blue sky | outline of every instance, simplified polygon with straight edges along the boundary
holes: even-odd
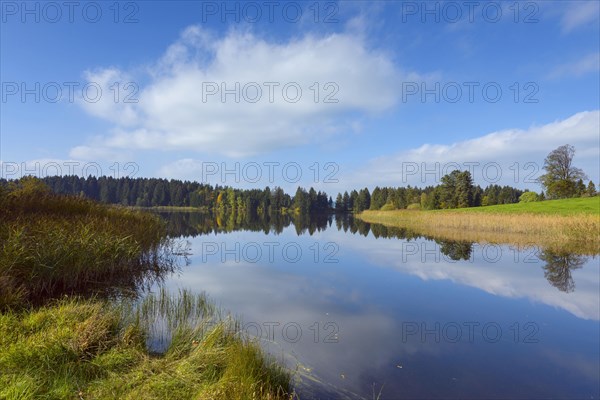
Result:
[[[17,177],[33,170],[41,175],[72,171],[79,174],[95,170],[83,168],[97,162],[105,175],[128,175],[188,179],[244,187],[312,185],[329,192],[361,187],[435,184],[444,172],[450,172],[456,164],[462,169],[471,169],[477,184],[496,183],[541,190],[532,180],[539,173],[546,153],[566,142],[577,147],[575,162],[598,184],[600,155],[600,3],[596,1],[488,2],[313,2],[209,2],[191,1],[75,2],[71,10],[61,2],[1,2],[0,60],[2,89],[0,155],[3,177]],[[222,175],[223,168],[240,172]],[[261,179],[253,179],[260,168]]]

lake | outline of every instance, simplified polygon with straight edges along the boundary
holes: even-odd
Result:
[[[598,258],[573,254],[555,254],[532,247],[519,249],[503,245],[442,241],[401,230],[366,224],[348,216],[290,220],[263,221],[235,216],[216,218],[197,213],[163,213],[175,238],[189,245],[189,263],[163,282],[168,289],[184,288],[207,293],[217,304],[241,319],[242,332],[260,340],[264,348],[296,371],[296,387],[301,399],[318,398],[386,399],[415,398],[597,398],[600,394],[600,290]]]

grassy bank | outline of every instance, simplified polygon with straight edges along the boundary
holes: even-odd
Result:
[[[577,198],[569,199],[551,200],[535,202],[510,204],[499,205],[461,209],[455,210],[459,212],[478,213],[509,214],[532,214],[561,215],[577,215],[590,214],[600,216],[600,196],[595,197]]]
[[[172,271],[176,260],[171,243],[166,238],[165,224],[156,216],[138,211],[99,204],[82,198],[55,195],[36,179],[24,179],[8,188],[0,186],[0,349],[0,399],[223,399],[288,399],[290,376],[263,354],[258,346],[238,334],[235,321],[220,318],[220,313],[201,296],[197,297],[185,292],[173,297],[163,291],[158,297],[149,296],[140,305],[123,291],[133,294]],[[165,338],[166,348],[155,348]]]
[[[127,286],[133,289],[150,274],[160,274],[162,268],[168,266],[168,255],[164,253],[166,242],[164,224],[155,216],[122,208],[104,206],[83,198],[70,196],[60,196],[52,193],[36,179],[25,179],[8,190],[3,189],[0,198],[0,309],[68,294],[81,294],[103,288],[107,289]]]
[[[239,336],[236,331],[236,323],[229,319],[221,319],[218,312],[203,296],[194,296],[184,292],[174,296],[163,293],[146,298],[141,305],[126,303],[118,304],[95,300],[67,299],[33,310],[0,313],[0,398],[14,399],[54,398],[67,399],[279,399],[288,398],[290,376],[271,359],[265,358],[257,345]],[[168,346],[162,354],[150,353],[147,346],[155,337],[155,327],[166,325],[170,338]]]
[[[419,211],[412,210],[376,211],[365,211],[357,216],[366,222],[406,228],[422,234],[442,239],[478,242],[501,243],[523,246],[535,245],[558,251],[576,252],[584,254],[600,254],[600,197],[583,199],[572,199],[452,210]]]

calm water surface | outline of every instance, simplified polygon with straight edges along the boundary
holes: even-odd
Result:
[[[205,292],[222,307],[241,317],[244,332],[260,338],[264,347],[297,371],[297,388],[301,398],[389,398],[599,398],[600,389],[600,291],[598,258],[573,254],[555,254],[532,248],[519,250],[506,246],[437,241],[344,218],[310,222],[244,223],[238,217],[215,221],[198,214],[174,213],[166,215],[181,240],[189,241],[191,251],[190,264],[166,280],[166,287]]]

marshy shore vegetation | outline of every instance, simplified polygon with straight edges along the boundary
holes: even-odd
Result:
[[[141,298],[134,296],[146,285],[172,271],[177,261],[164,224],[159,217],[131,209],[100,204],[80,196],[57,195],[36,178],[25,178],[0,187],[0,347],[0,398],[15,399],[60,398],[89,399],[187,399],[290,399],[290,374],[271,358],[264,355],[257,343],[239,334],[238,324],[218,310],[202,295],[197,296],[185,291],[172,295],[164,291]],[[152,346],[164,336],[168,339],[158,351]]]
[[[258,344],[239,335],[236,322],[229,318],[222,318],[216,308],[203,296],[182,292],[172,295],[162,291],[158,294],[146,297],[141,303],[72,298],[60,299],[39,308],[0,313],[0,345],[4,349],[0,354],[0,398],[17,399],[57,398],[96,399],[290,399],[290,374],[273,359],[264,356]],[[168,346],[159,353],[149,351],[149,342],[156,339],[156,326],[163,326],[169,337]]]
[[[556,251],[566,251],[592,255],[600,253],[600,197],[591,197],[526,203],[448,210],[404,210],[380,211],[366,210],[356,216],[365,222],[409,229],[422,234],[443,239],[488,243],[509,244],[522,247],[535,245]]]
[[[45,185],[35,178],[25,178],[1,190],[0,199],[0,309],[64,295],[128,286],[133,289],[149,275],[160,275],[164,269],[169,267],[164,223],[154,215],[103,205],[81,197],[58,195],[51,192]]]

